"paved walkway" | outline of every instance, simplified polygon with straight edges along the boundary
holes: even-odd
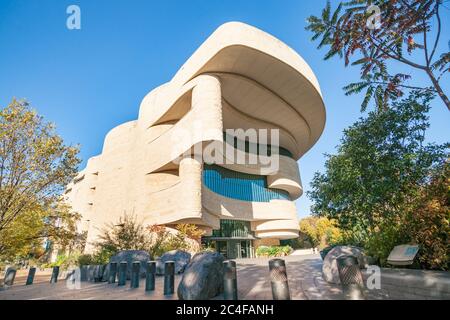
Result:
[[[60,280],[57,284],[48,284],[49,274],[46,282],[42,282],[45,276],[39,277],[39,282],[29,286],[23,286],[24,279],[16,278],[16,284],[10,288],[0,292],[0,300],[18,299],[23,300],[67,299],[88,300],[114,300],[118,299],[133,300],[177,299],[176,293],[171,296],[164,296],[162,292],[163,284],[163,277],[156,277],[156,291],[146,294],[144,290],[145,283],[143,278],[138,289],[129,289],[129,280],[126,286],[120,287],[115,284],[81,282],[81,289],[68,289],[64,280]],[[342,299],[342,293],[339,286],[332,286],[322,281],[321,272],[322,261],[319,255],[310,255],[290,256],[285,258],[291,295],[292,299],[303,300],[328,299]],[[270,285],[268,265],[268,259],[243,259],[237,261],[238,268],[237,275],[239,300],[272,300]],[[177,275],[175,289],[181,277]],[[216,299],[222,299],[219,295]]]
[[[290,256],[283,258],[286,262],[289,285],[292,300],[318,300],[341,299],[343,298],[340,286],[330,285],[323,280],[321,274],[322,261],[319,255],[308,254],[310,255],[302,255]],[[237,260],[238,268],[237,274],[238,282],[238,291],[239,299],[244,300],[271,300],[272,296],[269,277],[268,259],[243,259]]]

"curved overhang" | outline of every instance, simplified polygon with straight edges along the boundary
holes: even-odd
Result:
[[[256,118],[262,120],[271,119],[273,123],[288,130],[294,137],[298,146],[297,150],[291,150],[298,159],[315,144],[323,131],[326,117],[324,105],[318,81],[308,64],[292,49],[276,38],[254,27],[238,22],[230,22],[219,27],[197,50],[180,69],[169,84],[179,88],[201,74],[214,74],[219,77],[223,83],[223,97],[244,113],[252,114]]]

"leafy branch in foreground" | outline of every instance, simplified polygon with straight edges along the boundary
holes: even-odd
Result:
[[[365,95],[360,110],[365,111],[372,98],[378,110],[386,110],[389,106],[389,101],[401,98],[406,90],[421,90],[425,93],[429,92],[437,93],[450,111],[450,100],[441,86],[441,80],[450,70],[450,52],[444,52],[438,57],[437,51],[441,35],[442,23],[439,11],[443,0],[353,0],[341,2],[332,14],[331,3],[328,1],[320,16],[309,16],[307,29],[313,33],[312,40],[319,40],[318,48],[327,47],[328,51],[323,59],[327,60],[337,55],[345,60],[345,65],[361,66],[361,81],[344,86],[347,95],[360,93],[365,89]],[[430,80],[432,85],[428,87],[406,84],[411,78],[411,74],[390,72],[388,61],[400,62],[404,67],[424,73]]]

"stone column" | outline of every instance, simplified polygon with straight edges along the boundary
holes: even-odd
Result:
[[[217,141],[223,142],[223,130],[222,107],[222,97],[220,80],[216,77],[211,75],[203,75],[194,79],[197,83],[192,92],[192,109],[195,113],[196,117],[193,126],[195,131],[197,126],[201,132],[193,132],[194,136],[194,142],[218,140]]]
[[[201,160],[197,159],[193,159],[189,157],[186,157],[181,160],[179,170],[180,180],[183,186],[182,189],[182,194],[177,195],[183,203],[183,207],[187,212],[189,217],[193,218],[196,217],[201,218],[202,205],[201,200],[202,178],[202,165]]]

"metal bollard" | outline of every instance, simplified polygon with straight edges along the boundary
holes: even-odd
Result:
[[[88,266],[84,265],[82,266],[80,266],[80,281],[88,281]]]
[[[165,263],[164,282],[164,295],[170,295],[174,293],[174,283],[175,265],[174,261],[168,261],[166,262]]]
[[[11,268],[8,268],[5,274],[4,280],[4,284],[7,286],[11,286],[15,283],[14,282],[16,276],[16,272],[17,272],[15,268],[9,267]]]
[[[145,291],[151,291],[155,290],[155,280],[156,266],[156,262],[154,261],[148,261],[146,265],[146,282]]]
[[[32,285],[33,283],[36,271],[36,269],[37,268],[33,267],[29,269],[29,271],[26,282],[26,285]]]
[[[345,256],[337,258],[337,263],[339,275],[345,299],[348,300],[363,300],[365,299],[363,290],[364,288],[363,280],[359,266],[359,264],[356,257],[352,256]]]
[[[115,283],[116,279],[117,271],[117,263],[115,262],[111,262],[109,266],[109,272],[108,283],[111,284]]]
[[[121,262],[119,266],[118,282],[118,286],[123,286],[126,284],[127,272],[127,262]]]
[[[94,268],[93,274],[93,278],[94,282],[101,282],[103,272],[102,271],[102,266],[100,265],[95,265]]]
[[[290,294],[287,275],[286,270],[285,261],[281,259],[273,259],[269,261],[270,278],[271,282],[272,295],[274,300],[291,300]]]
[[[87,281],[90,282],[94,281],[95,277],[95,265],[88,265],[87,272]]]
[[[67,272],[66,281],[67,284],[72,285],[76,283],[76,277],[77,279],[76,272],[77,274],[77,269],[72,269]]]
[[[139,287],[140,273],[140,262],[136,261],[138,262],[133,262],[132,265],[131,275],[130,288],[137,288]]]
[[[237,300],[238,298],[237,284],[236,267],[236,262],[231,260],[227,260],[229,261],[224,261],[223,266],[224,264],[224,299],[227,300]]]
[[[60,267],[58,266],[54,266],[56,267],[53,267],[52,275],[51,276],[50,283],[55,284],[53,283],[57,283],[59,274]]]

